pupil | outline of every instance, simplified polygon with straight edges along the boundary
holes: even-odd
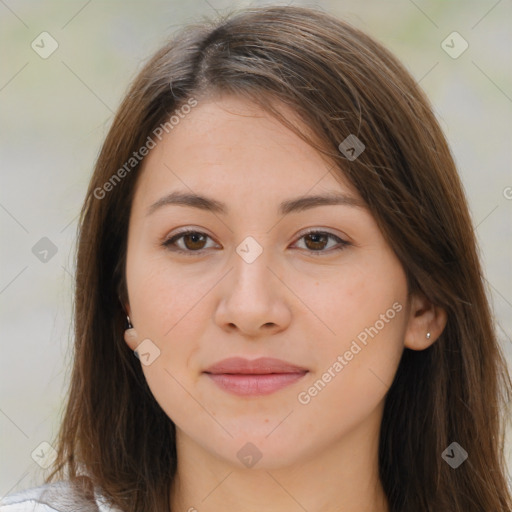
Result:
[[[320,244],[321,248],[323,243],[318,241],[319,238],[321,238],[325,239],[325,235],[319,234],[311,234],[307,236],[311,237],[309,238],[314,240],[313,241],[313,242],[315,245],[315,248],[319,248],[317,244],[321,243]]]
[[[190,239],[192,239],[192,244],[195,248],[194,244],[198,243],[198,239],[202,237],[203,236],[197,233],[193,233],[186,236]]]

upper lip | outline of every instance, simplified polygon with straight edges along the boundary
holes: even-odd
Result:
[[[251,360],[240,357],[231,357],[220,361],[207,368],[204,372],[214,374],[260,374],[283,373],[303,373],[308,371],[306,368],[298,366],[276,358],[263,357]]]

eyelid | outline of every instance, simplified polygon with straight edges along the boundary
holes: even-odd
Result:
[[[305,228],[305,230],[300,232],[297,236],[297,238],[300,238],[308,234],[313,233],[319,233],[331,235],[331,236],[339,238],[339,239],[347,242],[349,241],[342,237],[344,236],[347,238],[349,238],[344,235],[337,234],[332,231],[328,228],[324,228],[316,226],[315,227]]]

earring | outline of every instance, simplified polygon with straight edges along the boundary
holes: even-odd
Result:
[[[133,325],[132,325],[129,317],[127,314],[127,329],[132,329],[133,327]]]
[[[431,333],[429,332],[427,332],[426,337],[428,339],[432,338],[431,337]]]

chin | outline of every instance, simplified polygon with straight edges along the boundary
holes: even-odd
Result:
[[[215,447],[211,446],[209,448],[213,450],[230,464],[242,469],[255,470],[275,470],[297,464],[307,455],[304,452],[304,447],[301,443],[300,439],[289,436],[280,435],[275,432],[269,435],[270,430],[267,428],[263,431],[258,433],[254,432],[232,437],[222,448],[218,443]]]

